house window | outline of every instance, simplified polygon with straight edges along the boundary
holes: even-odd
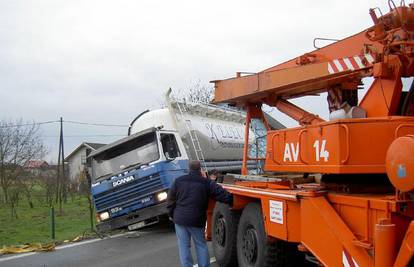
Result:
[[[82,165],[86,165],[86,155],[81,155],[81,163]]]

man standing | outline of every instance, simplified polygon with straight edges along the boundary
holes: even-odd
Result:
[[[168,205],[169,215],[175,223],[175,228],[178,241],[180,260],[182,267],[193,267],[193,261],[191,251],[191,239],[193,239],[196,251],[198,264],[199,267],[206,267],[210,266],[210,260],[207,245],[204,236],[204,232],[206,220],[206,213],[210,196],[220,202],[226,203],[231,205],[233,200],[232,195],[215,182],[201,176],[200,161],[190,161],[189,166],[190,171],[188,175],[182,176],[176,179],[171,188],[168,195]]]

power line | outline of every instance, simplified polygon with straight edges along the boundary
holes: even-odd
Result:
[[[64,120],[63,123],[77,124],[82,125],[95,126],[114,127],[129,127],[129,125],[110,124],[96,123],[81,122],[77,121],[72,121]],[[0,128],[6,128],[19,127],[30,126],[48,124],[54,123],[58,123],[61,122],[57,120],[55,121],[51,121],[37,122],[21,124],[14,124],[0,125]]]
[[[57,123],[60,121],[47,121],[43,122],[38,122],[22,124],[12,124],[4,125],[0,125],[0,128],[7,128],[18,127],[29,126],[40,125],[53,123]]]
[[[125,125],[111,124],[106,124],[94,123],[80,122],[76,121],[72,121],[64,120],[63,122],[75,124],[86,125],[93,126],[97,126],[114,127],[129,127],[129,125]]]
[[[125,136],[123,137],[127,136],[126,134],[122,135],[121,134],[117,135],[113,134],[115,135],[107,134],[109,135],[67,135],[63,136],[66,138],[75,137],[110,137],[121,136]],[[55,135],[57,136],[44,136],[42,137],[49,138],[56,138],[60,136]]]

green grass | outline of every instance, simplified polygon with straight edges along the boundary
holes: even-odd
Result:
[[[11,212],[10,207],[3,204],[0,208],[0,247],[4,245],[13,245],[37,242],[48,242],[53,241],[51,238],[51,229],[50,208],[47,204],[34,201],[34,207],[32,210],[29,206],[26,199],[22,198],[19,203],[17,210],[18,219],[11,218]],[[55,241],[61,241],[74,238],[77,236],[82,235],[85,231],[90,234],[90,224],[88,202],[86,197],[82,197],[76,196],[73,201],[69,196],[67,203],[63,203],[63,212],[61,216],[59,213],[59,207],[55,203],[55,223],[56,231]]]

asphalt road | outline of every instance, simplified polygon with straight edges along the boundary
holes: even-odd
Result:
[[[116,235],[109,238],[89,240],[62,246],[51,252],[0,256],[0,267],[73,267],[81,267],[85,266],[98,267],[125,267],[146,266],[151,267],[164,266],[179,267],[178,251],[175,234],[173,228],[168,224],[160,224],[148,229],[143,229],[132,234],[128,233]],[[210,257],[214,256],[209,243],[210,253]],[[212,258],[212,267],[217,266]],[[196,265],[196,260],[193,261]],[[193,250],[193,257],[195,255]]]

